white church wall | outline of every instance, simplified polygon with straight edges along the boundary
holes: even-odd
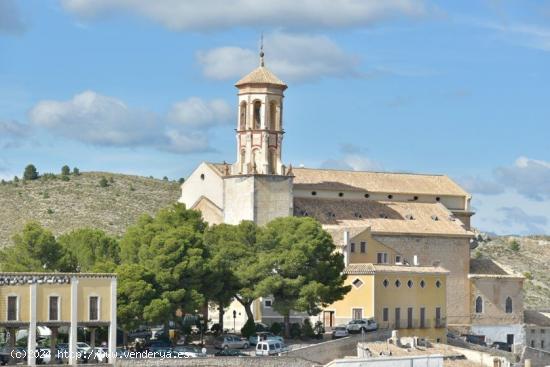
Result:
[[[195,205],[201,197],[206,197],[218,207],[223,208],[223,182],[221,177],[207,164],[203,161],[193,172],[181,186],[182,190],[182,195],[178,201],[186,205],[187,208],[191,208]]]
[[[514,344],[519,344],[524,345],[526,340],[525,333],[525,327],[521,324],[511,324],[509,325],[472,325],[470,329],[470,333],[477,335],[484,335],[486,339],[486,343],[489,345],[494,342],[507,342],[507,335],[510,334],[514,335]]]
[[[276,218],[281,217],[291,216],[293,212],[292,181],[292,177],[284,176],[255,176],[255,198],[254,207],[256,224],[263,225]]]
[[[254,221],[254,176],[234,176],[232,177],[226,177],[223,182],[224,198],[224,222],[228,224],[238,224],[243,220],[249,220]]]

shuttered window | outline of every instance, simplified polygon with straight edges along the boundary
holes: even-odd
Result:
[[[89,298],[89,320],[91,321],[95,321],[99,320],[99,299],[97,296],[93,296]]]

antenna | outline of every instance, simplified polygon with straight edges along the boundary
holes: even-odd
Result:
[[[260,58],[260,67],[264,67],[264,50],[263,52],[264,44],[264,36],[262,31],[260,41],[260,54],[259,52]]]

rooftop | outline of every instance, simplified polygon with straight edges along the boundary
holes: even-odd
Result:
[[[498,278],[523,279],[523,276],[510,272],[506,270],[498,263],[493,260],[489,259],[470,259],[470,268],[468,278]]]
[[[287,85],[270,71],[269,69],[264,66],[260,66],[255,69],[236,83],[235,86],[240,87],[240,86],[249,85],[266,84],[278,86],[286,90]]]
[[[524,313],[524,323],[527,324],[540,326],[545,327],[550,327],[550,311],[525,310]]]
[[[326,230],[337,235],[347,229],[361,227],[354,232],[359,233],[370,227],[373,234],[409,234],[432,235],[444,235],[456,237],[472,237],[472,232],[466,230],[462,222],[454,217],[441,203],[400,202],[367,200],[305,198],[294,198],[294,216],[310,216],[321,222]]]
[[[422,266],[387,265],[381,265],[369,263],[351,263],[345,268],[344,273],[351,275],[372,275],[378,273],[404,273],[408,274],[412,273],[433,274],[448,274],[449,272],[445,269],[440,267]]]
[[[294,180],[294,185],[296,189],[340,190],[349,191],[358,191],[392,193],[409,194],[443,195],[458,196],[470,196],[461,187],[448,177],[444,175],[437,175],[402,173],[376,172],[364,171],[355,171],[324,169],[298,168],[293,168]]]

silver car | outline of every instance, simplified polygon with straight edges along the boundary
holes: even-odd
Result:
[[[250,346],[248,340],[235,335],[226,335],[216,338],[214,345],[218,349],[246,349]]]
[[[347,328],[348,332],[351,333],[359,333],[363,332],[374,331],[378,329],[378,326],[376,322],[372,319],[359,319],[357,320],[353,320],[348,323]]]

